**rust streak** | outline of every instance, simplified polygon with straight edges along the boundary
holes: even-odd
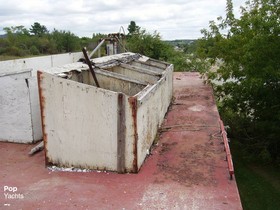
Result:
[[[138,152],[137,148],[138,142],[137,122],[137,98],[135,97],[131,97],[129,98],[129,102],[132,112],[133,126],[134,132],[134,136],[133,153],[134,157],[133,164],[133,172],[136,173],[138,172],[138,159],[137,161]]]
[[[230,179],[232,180],[234,173],[234,169],[233,165],[232,158],[229,145],[226,132],[224,126],[223,121],[221,120],[219,120],[220,125],[221,129],[222,137],[223,137],[224,145],[226,153],[226,157],[228,164]]]
[[[48,152],[46,147],[47,143],[47,134],[45,128],[45,117],[44,113],[45,103],[45,99],[42,92],[42,86],[41,88],[42,83],[43,75],[41,71],[38,71],[37,74],[38,85],[39,97],[40,110],[41,114],[41,119],[42,129],[44,145],[45,155],[45,164],[47,167],[50,163],[48,159],[48,155],[47,154]]]
[[[125,105],[124,101],[125,97],[123,93],[119,93],[118,96],[118,111],[117,130],[118,128],[117,137],[117,169],[118,173],[125,173],[125,135],[126,131],[125,122]]]

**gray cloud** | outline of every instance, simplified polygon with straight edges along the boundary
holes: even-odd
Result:
[[[54,28],[61,30],[69,30],[79,36],[87,36],[91,37],[93,33],[107,33],[118,32],[121,26],[126,29],[130,21],[133,20],[140,26],[150,32],[157,31],[160,33],[163,39],[190,38],[197,38],[201,36],[200,29],[207,27],[210,20],[214,20],[217,17],[225,14],[225,10],[226,0],[175,0],[171,1],[165,0],[146,0],[148,1],[136,0],[132,1],[126,0],[112,0],[108,1],[100,0],[39,0],[41,1],[33,0],[26,1],[18,0],[10,0],[8,1],[0,0],[0,34],[4,33],[1,29],[5,27],[23,25],[28,29],[34,22],[38,22],[44,25],[50,30]],[[245,0],[234,0],[234,3],[237,9]]]

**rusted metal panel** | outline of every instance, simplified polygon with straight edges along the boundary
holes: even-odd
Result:
[[[130,97],[129,100],[130,108],[131,108],[132,126],[133,135],[132,142],[133,148],[132,146],[133,152],[133,171],[131,171],[135,173],[139,171],[138,164],[138,135],[137,118],[137,107],[138,109],[137,103],[137,99],[134,97]]]
[[[48,138],[45,123],[45,116],[44,112],[45,108],[45,99],[42,92],[42,84],[41,84],[43,79],[43,75],[41,71],[38,71],[37,74],[38,87],[39,99],[40,110],[41,122],[43,138],[45,153],[45,164],[48,165],[50,164],[50,162],[47,155],[48,153],[48,147],[47,142],[48,144],[47,136]]]
[[[226,154],[226,158],[228,163],[228,167],[230,178],[231,180],[233,177],[234,173],[234,169],[233,165],[232,158],[229,145],[227,135],[225,130],[223,121],[221,120],[219,120],[220,125],[221,129],[221,131],[223,139],[224,146]]]
[[[126,99],[124,95],[125,94],[119,93],[118,96],[118,110],[117,129],[117,169],[118,173],[124,173],[125,171],[125,146],[126,134],[125,136],[126,131],[126,127],[125,122],[126,118],[125,113],[125,104],[126,106],[125,99]]]

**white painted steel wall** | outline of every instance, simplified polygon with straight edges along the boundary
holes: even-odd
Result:
[[[167,111],[172,99],[173,81],[173,75],[172,77],[173,69],[173,65],[171,65],[166,71],[162,78],[154,85],[142,96],[138,98],[137,123],[138,140],[137,145],[137,159],[139,170],[148,153],[160,127],[164,119],[164,117]]]
[[[24,143],[30,143],[34,141],[33,133],[32,116],[31,118],[32,110],[31,112],[30,93],[29,81],[31,78],[31,72],[27,71],[18,74],[8,75],[0,77],[0,82],[1,86],[0,91],[0,141],[4,141]],[[38,104],[38,98],[37,101]]]
[[[31,114],[32,130],[33,142],[35,142],[43,139],[42,132],[41,115],[40,110],[39,95],[38,88],[37,77],[33,77],[28,79],[29,93],[29,97],[31,110]]]
[[[42,73],[40,77],[40,85],[41,89],[44,124],[45,144],[47,162],[67,167],[73,166],[78,167],[96,169],[116,170],[117,164],[117,143],[116,139],[117,133],[117,99],[118,93],[98,88],[73,81],[62,79],[46,73]]]
[[[79,51],[78,53],[69,53],[45,56],[12,60],[4,61],[0,61],[0,141],[5,141],[21,143],[31,143],[42,139],[42,133],[41,118],[39,102],[37,78],[36,70],[43,69],[47,69],[59,65],[76,62],[83,56]]]
[[[36,57],[19,59],[3,61],[0,61],[0,74],[4,74],[8,73],[17,72],[23,71],[27,69],[32,69],[32,76],[36,76],[36,72],[37,70],[48,69],[52,67],[66,64],[76,62],[81,58],[83,58],[83,56],[82,52],[76,52],[78,53],[73,53],[57,54],[53,55]]]

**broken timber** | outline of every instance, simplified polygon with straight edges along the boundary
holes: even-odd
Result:
[[[96,77],[96,75],[92,67],[92,65],[91,61],[90,61],[85,48],[82,49],[87,65],[88,64],[90,71],[94,79],[95,83],[97,87],[101,87],[100,86]]]

